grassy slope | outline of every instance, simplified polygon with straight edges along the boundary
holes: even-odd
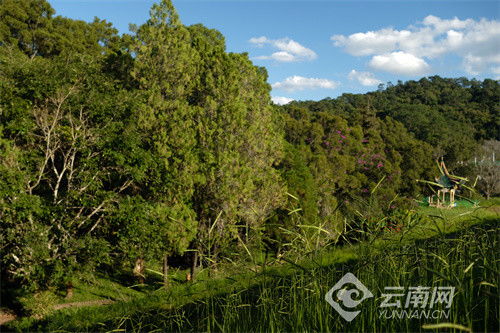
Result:
[[[140,317],[142,313],[177,309],[186,304],[225,296],[271,283],[277,279],[284,279],[308,270],[355,262],[369,253],[372,256],[387,253],[387,249],[391,247],[401,248],[411,243],[441,235],[451,234],[457,231],[469,228],[473,225],[487,222],[491,224],[498,223],[500,204],[500,199],[482,203],[482,208],[456,208],[452,210],[438,210],[431,208],[423,208],[422,213],[431,217],[426,222],[399,233],[388,233],[373,241],[341,248],[327,249],[302,262],[281,264],[268,267],[262,273],[261,268],[255,267],[256,272],[240,267],[227,268],[216,278],[208,278],[203,272],[194,284],[174,284],[167,292],[161,288],[137,291],[104,278],[95,277],[75,285],[75,295],[71,302],[101,299],[113,299],[118,303],[104,307],[70,308],[51,313],[47,310],[51,305],[65,302],[62,297],[50,292],[26,299],[25,303],[45,317],[42,321],[31,318],[25,318],[9,324],[8,328],[20,330],[37,329],[49,330],[64,329],[68,330],[105,329],[98,323],[111,322],[111,327],[120,327],[120,319],[125,323],[128,319]]]

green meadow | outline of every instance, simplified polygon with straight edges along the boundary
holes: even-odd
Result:
[[[105,299],[111,299],[117,302],[111,305],[83,307],[45,312],[49,307],[65,301],[62,296],[49,292],[25,300],[43,319],[23,318],[8,325],[11,330],[74,331],[224,331],[236,332],[259,331],[273,332],[290,331],[350,331],[409,331],[413,332],[438,330],[478,332],[498,331],[498,286],[500,273],[499,242],[499,199],[480,203],[480,207],[440,210],[433,208],[421,208],[419,212],[423,217],[416,225],[404,226],[401,232],[388,232],[363,242],[338,248],[323,248],[304,257],[274,258],[274,262],[228,265],[210,276],[202,271],[195,283],[176,282],[166,292],[159,283],[141,287],[127,286],[108,279],[98,278],[82,280],[77,284],[72,302]],[[449,310],[442,305],[435,305],[434,311],[445,311],[447,318],[389,318],[381,313],[381,295],[387,286],[410,287],[414,286],[441,287],[455,287],[455,295]],[[347,272],[353,273],[374,295],[359,305],[360,314],[350,322],[343,319],[325,300],[325,294]],[[184,272],[178,270],[177,274],[180,278]]]

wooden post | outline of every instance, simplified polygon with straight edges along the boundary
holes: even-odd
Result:
[[[163,275],[164,287],[167,288],[168,286],[168,266],[168,254],[165,254],[163,258]]]

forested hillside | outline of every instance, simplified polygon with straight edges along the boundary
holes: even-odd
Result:
[[[65,286],[81,272],[122,270],[142,281],[146,265],[162,265],[166,274],[174,256],[176,265],[217,267],[218,263],[236,260],[249,250],[274,255],[286,250],[307,251],[311,248],[293,248],[292,232],[299,232],[317,246],[346,242],[339,236],[345,228],[366,227],[373,220],[406,212],[429,191],[417,179],[432,179],[438,174],[435,159],[442,156],[450,168],[473,180],[480,170],[472,161],[499,150],[500,131],[500,84],[493,80],[446,79],[435,77],[380,87],[378,91],[362,95],[345,94],[337,98],[319,101],[293,102],[284,106],[272,105],[266,69],[254,66],[246,54],[227,53],[223,35],[202,25],[184,26],[169,0],[153,5],[149,20],[129,34],[119,35],[110,23],[97,19],[90,23],[57,16],[46,0],[0,0],[0,260],[2,284],[21,285],[30,290]],[[462,195],[498,194],[498,185],[486,186],[484,177],[478,183],[478,192]]]

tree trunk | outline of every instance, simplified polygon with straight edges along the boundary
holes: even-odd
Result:
[[[163,258],[163,275],[164,287],[167,288],[168,286],[169,281],[168,280],[168,254],[165,254]]]
[[[193,281],[195,277],[195,272],[198,259],[198,251],[193,251],[192,254],[191,258],[190,275],[190,281]]]
[[[135,265],[133,271],[133,275],[136,277],[139,284],[143,284],[145,283],[145,279],[144,270],[145,269],[144,260],[144,259],[140,257],[136,259]]]
[[[66,297],[64,298],[68,299],[71,299],[73,296],[73,286],[72,282],[68,282],[66,285]]]
[[[208,276],[212,278],[213,274],[217,269],[217,262],[216,260],[218,252],[218,248],[217,244],[214,244],[212,248],[212,252],[211,255],[209,259],[211,259],[207,265],[208,265]]]
[[[262,272],[264,272],[266,268],[267,264],[268,257],[269,253],[269,249],[266,245],[265,254],[265,256],[263,265],[262,266]]]

